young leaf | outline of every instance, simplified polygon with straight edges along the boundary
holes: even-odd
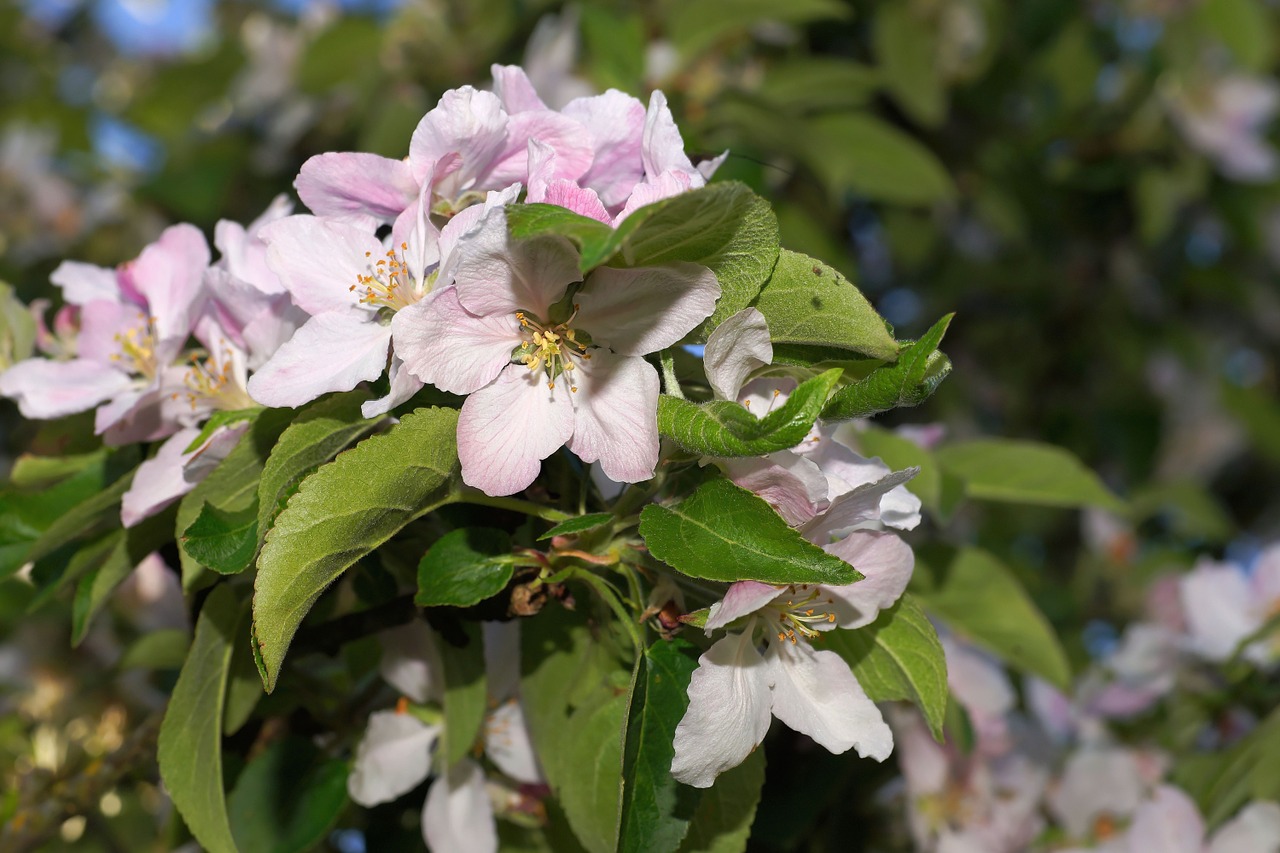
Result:
[[[810,119],[805,126],[804,152],[807,162],[834,194],[851,191],[874,200],[905,204],[932,204],[955,196],[955,187],[950,176],[936,155],[914,137],[865,112],[837,112]]]
[[[1017,669],[1039,676],[1065,690],[1070,682],[1070,669],[1066,656],[1052,627],[1008,569],[991,554],[976,548],[967,548],[960,551],[933,589],[920,591],[918,595],[927,610],[945,621],[949,627],[984,647]]]
[[[841,374],[839,368],[827,371],[800,384],[782,404],[760,418],[735,401],[716,401],[699,404],[667,395],[659,396],[658,422],[660,434],[673,440],[686,450],[703,455],[726,457],[758,456],[793,447],[803,441],[824,407]]]
[[[207,441],[220,428],[255,419],[261,410],[261,406],[252,408],[214,412],[205,423],[198,434],[184,449],[183,453],[192,453]]]
[[[771,341],[775,344],[791,344],[836,346],[879,359],[894,359],[900,347],[887,329],[885,323],[858,289],[836,270],[806,255],[783,249],[771,276],[756,298],[755,306],[767,319]]]
[[[207,503],[203,505],[197,518],[185,531],[179,541],[182,551],[204,566],[222,574],[235,574],[248,568],[252,563],[256,548],[258,507],[255,501],[244,509],[228,511],[221,510]]]
[[[659,640],[647,649],[641,661],[628,719],[623,762],[623,802],[618,851],[675,850],[683,839],[703,791],[677,782],[670,773],[674,751],[673,742],[675,729],[688,706],[687,686],[697,663],[697,650],[687,640]]]
[[[611,853],[617,848],[622,789],[622,747],[620,734],[625,724],[630,696],[627,690],[600,690],[571,714],[567,723],[572,734],[565,744],[564,763],[575,771],[565,778],[558,793],[570,825],[586,849],[592,853]]]
[[[869,698],[877,701],[910,700],[920,709],[935,737],[941,742],[948,697],[947,671],[944,653],[933,626],[911,596],[904,596],[891,608],[881,612],[874,624],[855,630],[835,630],[823,635],[829,646],[846,660]]]
[[[464,607],[473,605],[500,592],[512,578],[513,566],[509,559],[511,552],[510,537],[504,531],[487,528],[465,528],[450,532],[435,542],[418,564],[418,590],[414,603],[422,607],[438,606]]]
[[[544,541],[557,536],[574,535],[596,529],[614,520],[614,516],[610,513],[593,513],[572,518],[558,524],[538,537],[538,541]]]
[[[764,500],[722,478],[706,482],[691,495],[673,506],[653,504],[642,509],[640,530],[653,556],[686,575],[720,581],[755,580],[773,584],[806,583],[837,585],[849,584],[862,577],[854,568],[809,542],[787,524]]]
[[[299,624],[321,593],[346,569],[412,521],[448,500],[449,484],[457,464],[456,410],[435,408],[415,410],[387,433],[369,438],[308,477],[277,518],[261,552],[255,584],[253,629],[263,668],[263,680],[268,692],[274,688],[285,653]]]
[[[272,853],[303,853],[316,847],[332,825],[340,816],[347,801],[348,763],[340,759],[329,759],[307,739],[290,736],[272,742],[246,766],[237,779],[228,801],[233,834],[241,851],[268,851]]]
[[[552,204],[531,203],[518,205],[511,205],[506,208],[508,230],[513,239],[524,240],[554,235],[565,237],[575,244],[582,256],[581,270],[585,273],[600,263],[599,257],[607,251],[614,235],[613,229],[607,224]]]
[[[942,446],[934,453],[942,469],[963,481],[965,494],[970,498],[1064,507],[1093,506],[1122,512],[1125,506],[1095,475],[1067,451],[1059,447],[1035,442],[1000,439],[984,439]]]
[[[221,739],[224,695],[233,644],[243,641],[245,608],[238,602],[229,586],[223,584],[210,593],[200,613],[193,642],[175,686],[159,733],[158,762],[166,790],[197,841],[211,853],[238,853],[229,823],[223,783]]]
[[[487,702],[487,690],[483,646],[479,624],[475,622],[464,623],[467,642],[465,646],[455,646],[447,642],[437,642],[444,673],[444,745],[440,753],[444,760],[446,768],[452,768],[471,751],[483,724]]]
[[[919,340],[902,347],[895,362],[876,369],[870,375],[839,390],[831,398],[821,415],[824,420],[844,420],[866,417],[895,408],[916,406],[928,398],[951,371],[950,361],[937,349],[954,315],[947,315],[927,331]]]
[[[687,835],[678,853],[742,853],[746,848],[756,810],[761,798],[765,775],[764,749],[757,749],[750,754],[742,764],[721,774],[710,789],[705,791],[690,823]]]
[[[90,572],[80,577],[73,600],[72,615],[72,642],[76,647],[83,641],[94,618],[109,599],[111,594],[132,572],[141,561],[168,541],[171,514],[165,513],[144,520],[133,528],[115,531],[107,537],[110,547],[94,565]],[[73,576],[69,569],[60,580],[70,580]]]

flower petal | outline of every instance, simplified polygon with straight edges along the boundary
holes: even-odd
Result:
[[[675,344],[711,314],[720,295],[720,286],[714,274],[702,265],[681,262],[633,269],[598,268],[589,276],[580,292],[574,297],[578,312],[575,325],[590,333],[596,343],[605,345],[620,354],[637,356],[651,353]]]
[[[425,385],[404,368],[402,360],[393,354],[388,370],[390,387],[387,395],[379,399],[362,403],[361,412],[364,418],[373,418],[385,414],[410,399]]]
[[[527,181],[529,172],[528,143],[535,138],[553,148],[556,153],[552,177],[576,181],[590,166],[594,156],[588,133],[578,122],[564,115],[548,110],[519,112],[511,115],[507,128],[508,136],[505,148],[479,179],[479,184],[487,189],[505,186],[515,181]]]
[[[903,594],[913,573],[914,555],[911,549],[901,538],[891,533],[867,530],[854,532],[841,541],[823,546],[823,550],[843,560],[863,574],[863,579],[844,586],[824,587],[835,600],[832,609],[841,628],[851,629],[865,626],[875,621],[880,611],[891,607]]]
[[[314,214],[348,222],[362,228],[371,228],[380,223],[392,223],[417,197],[419,188],[407,162],[360,152],[328,152],[310,157],[303,165],[294,184],[300,198]]]
[[[576,99],[565,106],[562,113],[580,122],[590,133],[594,151],[594,158],[589,169],[579,179],[579,185],[596,190],[603,204],[612,210],[624,204],[635,186],[644,176],[644,166],[641,156],[641,146],[645,117],[645,105],[637,99],[616,90],[610,90],[600,95]]]
[[[1253,853],[1257,851],[1267,851],[1271,853],[1280,849],[1280,805],[1274,802],[1252,802],[1234,818],[1221,826],[1211,839],[1206,853]]]
[[[642,137],[642,159],[646,176],[651,179],[670,171],[698,176],[698,186],[706,182],[696,170],[684,150],[684,144],[663,92],[656,89],[651,95]]]
[[[1182,578],[1180,588],[1182,601],[1194,647],[1198,653],[1212,661],[1223,661],[1230,657],[1238,644],[1262,624],[1253,613],[1254,602],[1248,582],[1241,571],[1233,565],[1202,560],[1194,569]]]
[[[735,401],[747,376],[755,369],[772,363],[773,353],[767,322],[762,314],[755,308],[747,308],[728,318],[715,329],[707,339],[703,358],[706,375],[717,399]]]
[[[740,764],[762,741],[770,723],[770,693],[767,667],[752,643],[748,634],[726,636],[714,644],[699,659],[699,666],[692,675],[688,689],[689,705],[675,732],[671,773],[678,781],[700,788],[709,788],[719,774]]]
[[[165,229],[158,240],[146,247],[129,268],[133,284],[145,299],[159,340],[176,339],[184,343],[203,306],[203,276],[210,262],[210,250],[202,232],[190,224],[178,224]]]
[[[432,853],[496,853],[498,846],[496,824],[483,770],[477,763],[469,759],[462,759],[450,772],[437,778],[429,789],[422,814],[421,824],[424,840]]]
[[[450,183],[449,191],[470,189],[477,175],[484,171],[501,152],[506,142],[509,118],[497,96],[489,92],[478,91],[469,85],[443,93],[437,106],[425,115],[414,130],[411,140],[409,161],[414,179],[421,182],[436,162],[452,154],[460,155],[461,161],[457,171],[447,176]],[[439,182],[444,176],[436,170],[435,180]]]
[[[438,726],[429,726],[410,714],[381,710],[370,715],[368,728],[357,746],[351,774],[348,778],[348,791],[352,800],[367,807],[391,801],[411,790],[427,778],[431,769],[433,747],[440,733]]]
[[[502,772],[518,782],[526,784],[537,784],[543,781],[520,702],[512,697],[501,704],[486,716],[483,730],[484,748],[487,755]]]
[[[491,69],[493,80],[493,90],[500,100],[505,110],[510,114],[527,111],[548,109],[540,98],[522,66],[492,64]]]
[[[737,619],[755,612],[768,604],[786,592],[786,588],[755,581],[740,581],[732,584],[726,592],[722,600],[712,604],[704,627],[709,635],[712,630],[726,626]]]
[[[1204,822],[1192,800],[1182,791],[1172,786],[1162,785],[1156,789],[1151,799],[1139,806],[1134,813],[1133,821],[1127,832],[1127,839],[1131,850],[1154,851],[1161,853],[1201,853],[1205,832]]]
[[[481,623],[487,688],[491,701],[502,702],[517,695],[520,683],[520,665],[521,653],[519,620],[504,621],[486,621]]]
[[[574,428],[568,447],[586,463],[599,461],[604,473],[614,481],[632,483],[652,478],[658,460],[659,446],[657,411],[660,384],[656,370],[641,358],[619,356],[606,350],[596,349],[589,361],[581,361],[572,376],[561,376],[566,385],[576,381]]]
[[[371,233],[352,224],[298,213],[269,224],[260,229],[259,235],[267,244],[267,262],[298,306],[312,315],[357,309],[358,299],[351,286],[360,284],[360,277],[369,274],[371,265],[385,256],[383,246]]]
[[[379,675],[403,695],[419,704],[443,699],[443,665],[440,659],[433,632],[420,618],[409,623],[380,632],[378,638],[382,647],[382,655],[378,666]]]
[[[582,279],[578,266],[579,256],[567,239],[559,237],[517,241],[509,239],[504,208],[496,207],[486,213],[477,228],[459,241],[453,254],[457,259],[453,277],[459,300],[468,311],[479,316],[495,314],[514,314],[518,309],[530,312],[540,319],[546,321],[549,307],[563,296],[569,284]]]
[[[875,482],[860,486],[836,498],[828,509],[801,527],[800,532],[810,541],[820,545],[826,545],[832,537],[844,530],[879,518],[881,499],[889,490],[908,481],[919,472],[919,468],[910,468],[888,474]]]
[[[155,456],[143,462],[138,468],[127,492],[123,495],[121,505],[121,520],[124,527],[129,528],[167,506],[194,488],[197,483],[186,479],[184,475],[184,464],[195,453],[187,454],[184,449],[201,433],[199,428],[187,428],[177,432],[162,444]]]
[[[893,735],[876,705],[868,698],[846,663],[837,653],[828,650],[816,651],[806,643],[774,642],[764,656],[773,686],[773,714],[792,729],[807,735],[820,745],[837,755],[855,747],[860,756],[883,761],[893,750]]]
[[[716,463],[734,483],[764,499],[790,526],[797,527],[814,518],[816,505],[826,498],[827,481],[815,464],[805,457],[790,451],[778,451],[763,457],[750,457],[719,459]]]
[[[455,287],[434,292],[427,298],[396,313],[392,321],[391,328],[397,356],[402,359],[406,372],[449,393],[470,394],[491,383],[511,360],[512,351],[521,343],[519,324],[513,313],[478,317],[461,306]]]
[[[248,392],[257,403],[272,407],[298,407],[328,392],[352,390],[359,382],[376,380],[386,369],[392,329],[357,314],[331,312],[313,316],[249,379]]]
[[[22,416],[31,419],[52,419],[88,410],[131,388],[132,380],[123,373],[96,361],[79,359],[63,362],[34,358],[19,362],[0,374],[0,395],[16,400]]]
[[[76,261],[62,261],[50,276],[50,281],[61,288],[64,301],[74,305],[84,305],[94,301],[120,302],[121,296],[116,270]]]
[[[551,390],[543,381],[541,372],[535,373],[519,366],[509,364],[493,383],[470,395],[461,408],[458,426],[458,448],[464,482],[491,495],[509,495],[526,488],[536,477],[544,459],[568,441],[574,430],[574,415],[569,388],[562,384]]]

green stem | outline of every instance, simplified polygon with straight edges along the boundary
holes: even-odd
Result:
[[[522,513],[555,523],[562,522],[574,517],[572,514],[544,505],[508,496],[490,496],[478,491],[468,489],[457,492],[457,502],[508,510]]]
[[[617,591],[604,579],[588,571],[580,571],[575,577],[586,582],[595,589],[610,607],[628,632],[638,654],[642,653],[645,647],[638,625],[619,599]]]
[[[662,370],[662,382],[664,392],[671,396],[681,399],[685,398],[675,371],[674,358],[670,350],[664,350],[660,355],[660,362]]]

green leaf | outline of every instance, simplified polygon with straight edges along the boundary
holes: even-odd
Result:
[[[1195,12],[1194,17],[1206,31],[1216,35],[1233,55],[1239,66],[1248,71],[1261,72],[1267,69],[1275,52],[1274,33],[1274,23],[1267,5],[1257,0],[1206,0]]]
[[[673,440],[684,449],[697,454],[720,457],[758,456],[793,447],[803,441],[827,403],[828,398],[842,374],[840,369],[832,369],[803,382],[790,395],[784,404],[760,418],[735,401],[715,401],[699,404],[668,395],[659,396],[658,423],[660,434]]]
[[[822,635],[830,647],[847,661],[868,697],[877,702],[900,700],[909,700],[920,709],[936,739],[941,743],[948,698],[947,669],[943,649],[932,624],[912,597],[905,594],[892,608],[882,611],[873,624],[856,630],[836,630]]]
[[[652,504],[642,509],[640,531],[653,556],[686,575],[720,581],[754,580],[776,584],[803,583],[845,585],[863,577],[848,564],[807,541],[760,498],[724,479],[715,479],[702,484],[692,495],[672,506]]]
[[[260,700],[265,695],[255,656],[252,642],[237,643],[232,653],[223,718],[223,731],[228,736],[235,734],[247,723]]]
[[[950,177],[937,157],[916,139],[869,114],[842,112],[813,118],[805,124],[807,162],[834,194],[851,191],[877,201],[905,204],[928,204],[949,199],[956,194]]]
[[[355,391],[350,393],[332,395],[305,407],[280,435],[263,466],[258,487],[258,507],[256,552],[260,549],[275,519],[303,479],[359,438],[371,432],[381,423],[382,419],[364,419],[360,406],[372,397],[367,392]]]
[[[577,248],[582,255],[581,268],[584,273],[606,260],[617,249],[611,245],[614,238],[614,230],[607,224],[556,205],[541,203],[531,203],[510,206],[505,210],[509,235],[518,240],[531,240],[553,235],[568,238]]]
[[[1039,676],[1064,690],[1069,687],[1071,674],[1067,658],[1052,627],[1010,571],[994,556],[980,549],[967,548],[960,551],[932,589],[920,589],[917,594],[927,610],[943,620],[956,632],[967,637],[1021,671]]]
[[[888,430],[872,427],[857,433],[858,449],[867,457],[878,457],[894,471],[909,467],[916,467],[921,470],[912,480],[905,484],[907,489],[921,499],[923,506],[937,513],[940,505],[942,484],[940,468],[932,452],[910,440]]]
[[[487,705],[487,688],[483,644],[479,622],[466,622],[464,626],[467,642],[464,646],[456,646],[446,642],[437,642],[443,669],[444,687],[444,745],[442,751],[447,768],[452,768],[469,754],[481,730]]]
[[[885,323],[858,289],[836,270],[806,255],[783,249],[770,278],[758,295],[755,306],[768,321],[771,342],[778,344],[806,344],[841,347],[880,359],[894,359],[899,351],[899,346],[887,329]]]
[[[1172,772],[1172,782],[1185,789],[1198,803],[1209,827],[1218,826],[1251,800],[1275,800],[1280,799],[1280,725],[1280,710],[1272,712],[1247,735],[1229,749],[1216,754],[1188,755],[1176,763]]]
[[[615,517],[610,513],[593,513],[572,518],[558,524],[537,538],[540,542],[559,536],[575,535],[593,530],[613,521]]]
[[[118,511],[121,498],[128,489],[136,472],[136,468],[113,480],[82,501],[64,509],[52,523],[48,525],[30,547],[25,556],[26,561],[38,560],[70,541],[101,527],[105,524],[113,526],[118,519]],[[109,458],[104,462],[106,469],[105,478],[109,478],[112,462]],[[65,487],[80,479],[83,473],[59,485]],[[83,472],[94,477],[92,468]]]
[[[76,647],[83,641],[93,620],[118,586],[127,578],[144,558],[166,543],[171,522],[167,513],[145,519],[131,529],[115,531],[104,540],[111,543],[110,550],[102,553],[89,572],[79,579],[72,605],[72,642]],[[70,579],[70,571],[63,578]]]
[[[642,659],[628,717],[623,763],[623,801],[618,851],[675,850],[682,841],[703,791],[677,782],[671,775],[675,729],[688,707],[687,687],[692,674],[697,667],[697,650],[690,642],[659,640],[647,649]]]
[[[6,283],[0,281],[0,372],[33,354],[36,340],[36,327],[33,315],[26,305],[15,296],[13,287]]]
[[[273,742],[247,765],[238,777],[228,802],[234,837],[241,850],[259,853],[303,853],[316,847],[341,814],[347,801],[346,781],[350,771],[346,761],[328,758],[305,738],[290,736]]]
[[[903,346],[895,363],[878,368],[865,378],[852,383],[836,392],[821,413],[824,420],[843,420],[868,417],[894,408],[916,406],[926,400],[951,371],[950,361],[937,349],[954,315],[947,315],[927,331],[919,340]]]
[[[179,669],[186,657],[191,640],[187,631],[182,629],[160,629],[142,635],[130,645],[121,658],[119,665],[120,669]]]
[[[223,784],[221,739],[224,695],[233,646],[236,641],[243,642],[245,609],[236,599],[233,591],[225,584],[215,589],[206,599],[197,623],[195,637],[175,686],[159,733],[158,762],[166,790],[197,841],[211,853],[238,853],[230,828]]]
[[[851,15],[850,8],[836,0],[795,0],[782,4],[768,0],[688,0],[670,6],[669,21],[665,31],[670,35],[681,55],[689,59],[696,58],[726,36],[743,32],[764,21],[800,24],[818,20],[846,19]]]
[[[384,542],[410,522],[449,500],[449,484],[457,463],[456,435],[457,411],[450,409],[432,408],[413,411],[387,433],[368,438],[307,478],[276,521],[261,552],[255,584],[253,629],[263,668],[263,680],[268,692],[274,688],[288,645],[306,613],[327,587],[351,565]]]
[[[776,110],[799,112],[848,108],[862,106],[872,98],[880,83],[879,73],[874,69],[845,59],[797,56],[769,67],[757,94]]]
[[[1051,445],[1034,442],[997,439],[983,439],[941,446],[934,453],[943,470],[964,482],[965,493],[969,498],[1062,507],[1092,506],[1122,512],[1126,505],[1107,489],[1097,476],[1066,450]]]
[[[75,475],[92,465],[103,465],[109,452],[104,448],[88,453],[49,457],[26,454],[22,454],[15,459],[8,479],[12,485],[21,489],[37,486],[47,486]]]
[[[926,127],[938,127],[946,117],[946,93],[938,66],[939,48],[937,28],[933,22],[921,19],[914,6],[907,4],[888,4],[878,8],[874,23],[873,36],[875,50],[884,82],[894,99],[913,120]]]
[[[691,822],[687,836],[679,849],[680,853],[741,853],[745,850],[765,780],[765,761],[763,748],[751,752],[743,763],[719,776],[712,787],[704,793]]]
[[[564,763],[576,771],[563,780],[559,796],[569,822],[584,847],[592,853],[610,853],[617,848],[622,790],[622,749],[621,736],[629,705],[628,690],[615,691],[599,691],[584,705],[575,709],[567,721],[571,736],[564,745]]]
[[[487,528],[464,528],[447,533],[433,544],[418,565],[418,590],[414,603],[421,607],[442,606],[467,607],[493,596],[505,588],[513,573],[510,537],[504,531]]]
[[[261,411],[263,407],[252,407],[254,408],[214,412],[205,423],[197,436],[184,449],[183,453],[191,453],[207,442],[214,432],[223,427],[254,420]]]
[[[258,507],[256,502],[240,510],[224,511],[205,503],[195,521],[185,530],[180,540],[181,549],[202,565],[222,574],[233,574],[243,571],[252,564],[257,542],[257,529]]]
[[[1237,419],[1244,428],[1255,450],[1272,465],[1280,465],[1280,405],[1271,394],[1259,388],[1247,388],[1225,382],[1220,386],[1221,400],[1226,411]]]

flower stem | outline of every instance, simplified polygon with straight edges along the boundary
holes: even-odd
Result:
[[[645,645],[638,624],[622,603],[617,592],[612,585],[597,575],[589,571],[581,571],[576,574],[576,578],[583,580],[593,587],[611,608],[628,633],[638,654],[643,652]]]
[[[457,493],[457,502],[509,510],[540,518],[549,522],[558,523],[574,517],[572,514],[534,502],[507,496],[491,496],[475,490],[465,489]]]

